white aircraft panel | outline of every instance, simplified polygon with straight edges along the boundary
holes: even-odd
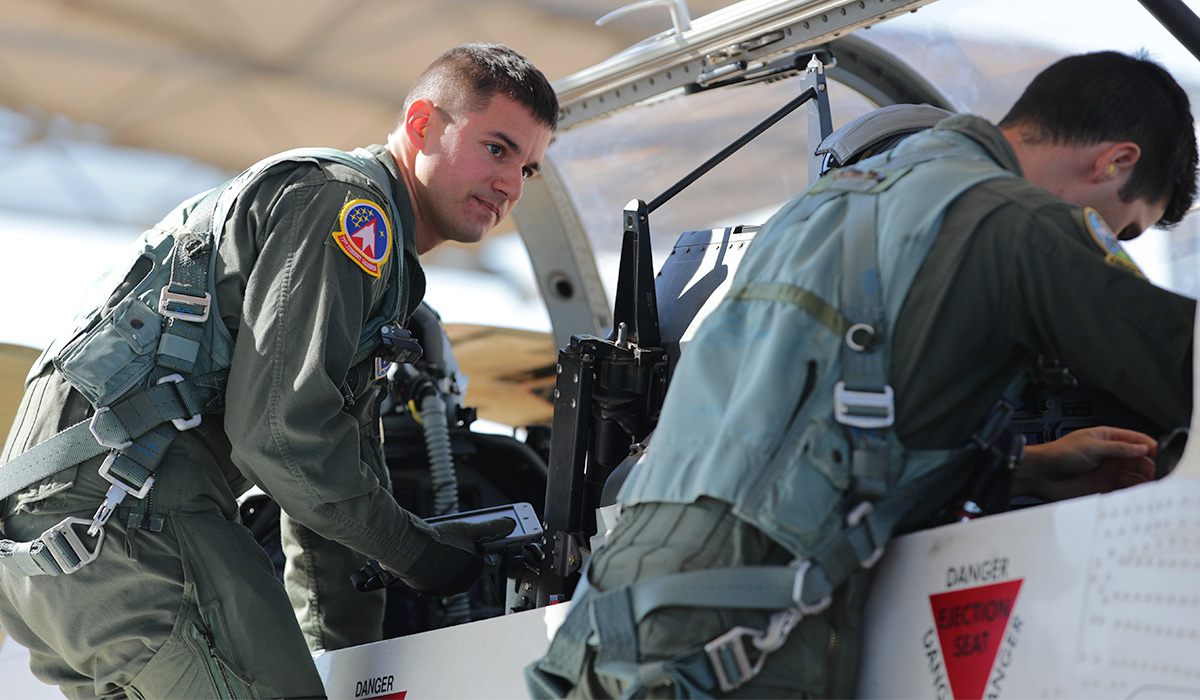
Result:
[[[316,663],[330,699],[422,700],[432,698],[527,698],[523,672],[525,666],[544,655],[550,640],[564,619],[570,605],[564,603],[528,611],[316,655]]]
[[[1200,485],[1191,478],[1172,478],[1119,492],[1036,507],[905,536],[893,542],[881,564],[868,607],[859,694],[866,698],[1111,698],[1196,696],[1200,689]]]

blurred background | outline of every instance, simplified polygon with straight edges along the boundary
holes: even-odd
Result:
[[[0,0],[0,389],[18,396],[24,366],[75,315],[80,295],[140,234],[185,198],[217,185],[264,156],[298,146],[353,148],[383,141],[416,74],[448,47],[473,40],[508,44],[534,61],[552,82],[564,79],[672,27],[664,6],[631,13],[596,27],[595,20],[627,3],[619,0]],[[1167,67],[1200,106],[1200,64],[1134,0],[940,0],[855,34],[902,60],[943,94],[954,109],[998,120],[1034,73],[1066,54],[1094,50],[1144,51]],[[560,131],[547,153],[582,225],[605,295],[614,293],[623,207],[634,197],[649,201],[797,93],[796,78],[682,97],[681,91]],[[448,244],[425,256],[429,302],[448,324],[496,326],[533,332],[526,336],[482,336],[486,372],[517,377],[496,391],[547,384],[540,366],[554,361],[550,319],[523,241],[510,218],[484,242],[472,247]],[[804,117],[790,117],[653,214],[654,256],[660,264],[681,232],[737,224],[759,224],[808,182]],[[1194,214],[1172,231],[1151,230],[1128,247],[1156,283],[1192,297],[1200,295],[1200,227]],[[831,82],[834,127],[873,107],[862,95]],[[47,691],[24,677],[25,662],[9,644],[0,660],[16,698]],[[693,20],[733,4],[730,0],[687,0]],[[570,332],[595,332],[605,319],[601,313],[593,324]],[[12,417],[0,411],[0,438]]]
[[[0,19],[0,342],[42,348],[75,310],[74,297],[143,230],[189,195],[216,185],[263,156],[300,145],[346,148],[382,142],[415,75],[447,47],[470,40],[509,43],[557,81],[672,26],[663,7],[630,13],[598,27],[595,19],[621,6],[625,0],[254,0],[1,0]],[[1170,68],[1200,103],[1200,66],[1133,0],[942,0],[857,34],[905,59],[963,110],[997,119],[1035,71],[1066,53],[1102,48],[1146,51]],[[788,98],[787,89],[767,85],[729,99],[665,100],[561,133],[549,150],[587,228],[605,285],[611,290],[622,206],[632,197],[650,199]],[[427,299],[449,323],[481,323],[543,331],[550,327],[520,238],[509,219],[481,246],[445,246],[425,257],[431,278]],[[682,194],[655,214],[657,248],[669,247],[680,231],[736,223],[757,223],[804,184],[776,174],[770,184],[735,189],[782,151],[766,138],[719,169],[727,197]],[[1173,232],[1152,231],[1133,245],[1134,255],[1160,284],[1196,296],[1196,226],[1187,222]],[[866,107],[843,107],[860,96],[833,92],[835,124]],[[693,19],[732,3],[719,0],[689,0]]]

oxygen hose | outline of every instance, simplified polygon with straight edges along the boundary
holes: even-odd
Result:
[[[456,512],[460,509],[459,503],[457,477],[452,457],[445,401],[434,391],[430,391],[421,398],[419,415],[422,424],[430,468],[434,498],[434,515],[443,515]]]
[[[434,500],[435,515],[454,513],[460,511],[457,476],[453,462],[445,402],[431,385],[426,385],[424,395],[420,401],[419,419],[422,424],[430,468]],[[470,621],[470,603],[466,593],[451,596],[445,599],[447,624],[453,625]]]

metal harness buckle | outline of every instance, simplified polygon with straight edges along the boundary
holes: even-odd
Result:
[[[792,599],[800,613],[805,616],[819,614],[827,609],[832,604],[832,594],[827,594],[814,605],[806,605],[803,599],[803,590],[806,575],[813,565],[811,560],[806,559],[798,564],[793,584]]]
[[[208,319],[211,302],[211,294],[206,293],[201,297],[169,291],[169,284],[161,289],[158,307],[158,312],[163,316],[196,323],[202,323]],[[193,313],[171,309],[167,306],[177,303],[202,308],[202,313]]]
[[[805,616],[820,614],[832,604],[832,594],[828,594],[815,604],[809,606],[802,601],[805,576],[813,565],[810,559],[798,563],[792,562],[796,569],[793,585],[792,596],[794,606],[773,614],[766,632],[738,625],[704,645],[704,650],[721,691],[727,693],[739,688],[761,672],[768,655],[782,647],[793,629]],[[759,655],[752,664],[744,640],[747,636]],[[734,680],[730,678],[731,672],[738,674]],[[732,661],[732,668],[727,662]]]
[[[95,439],[101,446],[113,449],[123,449],[132,445],[132,440],[128,440],[122,443],[118,443],[107,440],[99,435],[98,422],[101,416],[111,410],[107,405],[96,410],[91,419],[89,426],[89,430]]]
[[[171,421],[176,428],[181,432],[191,429],[201,424],[202,418],[202,414],[196,414],[191,417],[186,419],[182,418],[176,418]],[[176,373],[162,377],[155,384],[173,383],[176,384],[183,383],[184,379],[180,374]]]
[[[752,628],[737,626],[720,636],[705,644],[704,649],[722,692],[728,693],[740,687],[757,675],[763,667],[768,653],[760,649],[759,642],[764,636],[763,632]],[[746,637],[751,637],[752,642],[759,651],[758,659],[752,665],[743,640]],[[738,677],[731,681],[725,661],[728,657],[733,660]]]
[[[96,545],[89,551],[72,527],[78,526],[91,526],[91,521],[82,518],[68,517],[41,534],[35,541],[41,543],[49,552],[64,574],[71,574],[97,558],[104,538],[104,530],[98,531]],[[72,561],[59,545],[60,541],[66,543],[76,560]]]
[[[141,500],[147,496],[155,481],[153,476],[148,477],[140,489],[136,489],[109,472],[117,457],[117,453],[111,453],[105,459],[98,470],[99,475],[112,484],[105,496],[105,500],[97,510],[89,524],[88,534],[92,536],[98,536],[102,533],[102,529],[113,513],[128,494]]]
[[[885,385],[882,392],[848,390],[844,381],[839,381],[834,387],[834,404],[836,420],[841,424],[864,429],[876,429],[890,427],[894,422],[894,393],[891,385]]]
[[[873,511],[873,505],[868,501],[863,501],[848,514],[846,520],[848,527],[855,527],[868,515]],[[870,569],[877,563],[884,553],[884,547],[875,544],[872,554],[860,562],[860,566],[864,569]],[[869,527],[867,533],[874,545],[874,539],[871,535]]]

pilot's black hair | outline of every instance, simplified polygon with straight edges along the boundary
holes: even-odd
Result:
[[[1043,70],[1030,84],[1000,123],[1001,128],[1020,127],[1032,141],[1066,145],[1087,145],[1107,141],[1131,141],[1141,147],[1141,155],[1119,196],[1126,202],[1142,197],[1152,202],[1168,202],[1159,226],[1169,226],[1181,221],[1196,197],[1197,146],[1188,95],[1164,68],[1142,55],[1132,56],[1116,52],[1099,52],[1066,57]]]
[[[541,71],[519,53],[503,44],[471,43],[452,48],[429,65],[416,79],[405,102],[405,112],[414,99],[431,98],[436,105],[453,115],[485,109],[492,97],[500,93],[527,107],[535,118],[552,129],[556,129],[559,109],[555,92]]]

